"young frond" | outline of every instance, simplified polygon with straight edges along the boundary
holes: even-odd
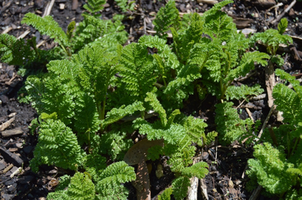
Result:
[[[130,115],[136,112],[137,111],[144,111],[145,109],[142,102],[139,102],[137,101],[127,106],[122,106],[119,108],[114,108],[108,112],[106,113],[106,117],[103,121],[102,119],[102,127],[103,129],[107,126],[117,121],[122,119],[123,118],[128,115]]]
[[[216,4],[209,10],[204,13],[204,16],[210,15],[216,12],[221,10],[222,8],[228,4],[233,3],[233,0],[225,0],[223,1],[222,1]]]
[[[207,126],[207,125],[202,119],[194,118],[193,116],[189,116],[185,121],[184,126],[186,130],[187,135],[191,138],[191,141],[196,143],[200,146],[202,146],[204,145],[203,141],[206,143],[208,143],[205,133],[205,129]]]
[[[105,169],[107,165],[106,164],[106,158],[100,155],[94,151],[91,154],[87,155],[86,159],[83,165],[83,166],[87,173],[89,173],[90,176],[93,181],[97,181],[97,180],[99,173],[100,172]]]
[[[74,30],[75,32],[76,26],[76,22],[75,21],[71,21],[68,26],[66,32],[66,34],[69,40],[70,41],[73,35]]]
[[[87,11],[88,11],[93,14],[95,14],[97,12],[102,10],[104,6],[104,4],[107,2],[104,0],[89,0],[86,2],[88,3],[83,6]]]
[[[297,80],[296,80],[295,76],[293,76],[289,74],[283,70],[279,69],[276,69],[275,74],[276,72],[276,75],[280,77],[280,78],[290,82],[292,84],[294,89],[297,94],[298,94],[299,98],[302,98],[302,86],[300,86],[300,82]]]
[[[96,190],[100,197],[104,197],[111,196],[114,194],[118,196],[121,189],[120,184],[131,181],[133,181],[136,179],[136,175],[134,171],[134,168],[129,166],[123,161],[115,163],[114,163],[110,165],[104,170],[99,174],[98,180],[96,184]]]
[[[109,185],[116,185],[127,182],[135,180],[136,176],[134,170],[134,168],[130,166],[123,161],[119,161],[121,162],[117,162],[110,165],[104,170],[103,170],[100,175],[99,173],[98,180],[99,178],[98,185],[104,185],[102,186]]]
[[[172,153],[171,154],[169,161],[168,159],[168,163],[170,166],[172,171],[176,173],[181,173],[183,169],[184,169],[193,163],[192,158],[195,155],[196,147],[192,146],[192,142],[188,136],[184,136],[181,141],[180,139],[176,145],[176,149],[173,150],[176,152]],[[167,145],[168,146],[164,148],[164,152],[168,151],[166,150],[171,150],[169,146]],[[165,148],[169,148],[167,149],[165,149]]]
[[[184,127],[178,124],[171,124],[171,125],[167,127],[163,127],[160,121],[157,121],[152,124],[140,118],[139,118],[134,121],[134,126],[135,128],[139,128],[139,132],[144,135],[147,135],[148,140],[153,141],[151,140],[163,139],[169,143],[174,144],[178,143],[181,138],[184,137],[185,132]]]
[[[174,196],[176,200],[180,200],[184,199],[187,195],[188,188],[190,185],[190,180],[189,178],[184,176],[181,176],[177,178],[172,182],[172,187],[173,191],[172,193]]]
[[[295,176],[295,175],[298,176],[302,176],[302,164],[301,162],[297,168],[288,168],[287,171],[289,173]]]
[[[227,82],[232,81],[236,78],[240,76],[244,76],[249,72],[254,69],[254,63],[257,62],[257,63],[263,65],[261,66],[266,66],[267,64],[267,60],[265,60],[270,58],[270,56],[265,53],[264,53],[256,51],[254,52],[248,52],[243,55],[240,62],[239,66],[232,70],[230,72],[226,78],[224,82]]]
[[[216,84],[212,82],[214,82],[218,83],[223,75],[222,74],[223,64],[221,63],[221,59],[223,56],[223,50],[221,46],[221,45],[216,44],[217,40],[214,42],[209,42],[211,43],[206,42],[199,46],[197,47],[200,49],[204,48],[205,49],[201,51],[203,52],[205,58],[203,60],[203,69],[202,73],[204,78],[207,79],[211,80],[211,85],[215,85]],[[210,84],[209,87],[211,87]]]
[[[84,92],[79,92],[77,95],[77,99],[76,97],[74,101],[75,103],[75,109],[76,111],[74,115],[74,120],[73,124],[78,134],[85,134],[96,133],[100,128],[101,121],[99,119],[99,115],[96,107],[95,102],[91,96]],[[83,142],[89,142],[89,137],[86,137]],[[86,114],[89,113],[89,115]]]
[[[181,92],[182,91],[186,91],[185,95],[181,96],[184,98],[177,100],[181,100],[181,101],[189,97],[188,96],[188,95],[193,93],[192,89],[193,85],[192,83],[196,80],[200,78],[201,78],[200,70],[199,66],[193,64],[189,64],[184,66],[182,65],[181,64],[181,68],[178,73],[176,79],[170,81],[164,91],[164,93],[170,95],[174,95],[174,99],[176,97],[175,95],[175,91]]]
[[[96,136],[93,138],[92,147],[96,153],[103,155],[109,155],[111,159],[111,160],[115,161],[116,159],[118,161],[123,159],[125,154],[129,148],[133,145],[133,141],[128,137],[130,132],[131,133],[135,130],[131,127],[132,123],[128,122],[130,123],[123,123],[122,125],[119,123],[112,124],[110,127],[110,131],[104,133],[100,136]]]
[[[226,91],[225,96],[226,100],[237,99],[237,100],[244,99],[248,101],[248,97],[251,96],[256,96],[263,93],[264,91],[261,87],[260,85],[257,85],[250,87],[246,85],[242,85],[238,87],[234,86],[229,86]]]
[[[169,200],[172,198],[170,197],[173,191],[172,187],[168,187],[170,188],[166,188],[163,193],[162,193],[158,196],[158,200]]]
[[[273,29],[269,29],[264,32],[254,34],[251,38],[251,42],[253,43],[259,41],[263,43],[263,44],[267,46],[268,53],[272,55],[275,55],[279,47],[279,44],[282,44],[287,45],[293,42],[292,38],[290,36],[286,35],[282,35],[278,30]]]
[[[167,32],[171,26],[177,28],[179,25],[180,21],[179,12],[176,7],[175,2],[174,0],[169,0],[167,4],[159,10],[157,14],[155,19],[153,20],[154,28],[157,33],[156,33],[159,37],[166,38],[167,36]]]
[[[233,103],[231,102],[224,102],[226,103],[216,104],[216,114],[215,121],[219,135],[219,137],[224,141],[222,142],[230,143],[233,141],[241,139],[242,141],[242,136],[243,136],[247,133],[253,122],[249,119],[243,120],[240,119],[236,109],[232,107]]]
[[[43,17],[38,16],[33,13],[27,13],[22,20],[22,23],[27,23],[25,24],[31,25],[37,29],[41,34],[50,36],[50,38],[54,39],[54,41],[59,43],[61,46],[65,47],[69,46],[69,41],[68,37],[56,21],[55,22],[51,16],[46,16],[42,18]]]
[[[83,14],[84,20],[77,26],[72,38],[72,48],[74,52],[81,50],[84,46],[90,43],[96,42],[103,46],[105,42],[106,43],[110,43],[108,47],[115,47],[117,43],[121,44],[125,43],[128,37],[123,25],[120,21],[113,22],[109,20],[100,20],[102,19],[87,14]],[[101,40],[101,42],[98,41]]]
[[[172,68],[173,69],[177,69],[179,65],[179,62],[175,54],[172,52],[170,47],[166,44],[166,40],[162,39],[157,36],[149,36],[145,35],[141,37],[140,36],[139,42],[140,44],[145,46],[149,48],[155,48],[157,49],[157,53],[155,54],[153,54],[153,56],[157,55],[161,60],[161,62],[163,62],[164,69],[163,70],[159,70],[161,74],[161,76],[168,76],[168,70]]]
[[[17,65],[21,66],[31,62],[35,57],[35,53],[31,48],[30,41],[26,42],[25,41],[24,39],[18,39],[13,36],[6,34],[0,34],[0,60],[5,63],[7,63],[11,65]],[[31,39],[31,41],[35,41],[35,39]]]
[[[155,93],[151,92],[149,92],[148,91],[147,96],[145,99],[146,102],[150,102],[149,103],[153,109],[154,111],[158,113],[161,120],[162,126],[165,127],[166,127],[168,121],[167,119],[167,115],[165,110],[160,103],[157,98]]]
[[[128,0],[115,0],[116,3],[120,8],[123,12],[127,12],[125,11],[129,10],[133,11],[135,6],[135,1],[128,2]]]
[[[34,158],[30,162],[31,167],[33,171],[38,171],[38,166],[42,164],[53,165],[66,169],[77,170],[78,166],[81,166],[86,155],[78,144],[77,137],[72,131],[72,130],[59,120],[47,120],[42,122],[40,126],[39,141],[34,151]]]
[[[207,134],[203,142],[204,142],[205,145],[209,145],[210,144],[214,141],[215,141],[216,136],[217,138],[218,133],[215,131],[214,131],[207,133]]]
[[[287,169],[293,167],[293,164],[287,162],[284,154],[282,149],[277,149],[273,147],[270,143],[264,143],[263,145],[261,144],[254,146],[255,152],[254,150],[254,155],[255,159],[249,159],[248,164],[250,169],[246,172],[250,176],[256,176],[258,183],[270,193],[275,194],[281,194],[289,190],[295,184],[292,179],[292,177],[288,171],[287,173]]]
[[[193,16],[192,14],[188,29],[186,29],[184,34],[185,34],[186,37],[182,37],[185,39],[189,42],[195,41],[194,42],[194,43],[198,43],[200,40],[202,36],[204,23],[201,16],[197,13],[193,13]]]
[[[66,190],[64,187],[62,190],[58,190],[54,192],[48,194],[47,199],[55,199],[66,200],[70,199],[79,200],[91,200],[95,199],[95,187],[88,174],[77,172],[70,180],[70,182]]]
[[[199,162],[189,167],[184,168],[181,172],[181,174],[190,178],[194,176],[195,176],[200,179],[203,179],[208,173],[209,172],[207,168],[209,167],[207,163],[205,162]]]
[[[288,22],[286,18],[282,18],[278,24],[278,32],[282,35],[285,31],[288,26]]]
[[[212,38],[216,38],[220,40],[221,42],[226,41],[228,41],[231,36],[236,33],[236,25],[233,21],[233,19],[226,14],[227,13],[221,11],[221,8],[226,5],[233,2],[232,0],[228,0],[220,2],[214,5],[213,8],[205,12],[202,18],[204,21],[204,33],[209,35]]]
[[[153,71],[157,68],[154,65],[152,55],[148,54],[147,48],[142,45],[136,43],[132,43],[124,47],[122,51],[121,59],[120,61],[122,64],[120,75],[123,77],[122,82],[126,85],[125,90],[129,92],[129,96],[141,101],[143,101],[145,97],[147,92],[151,92],[153,88],[153,85],[156,81],[156,76]]]
[[[44,113],[42,112],[48,113],[52,113],[56,112],[59,119],[67,125],[71,123],[71,119],[74,115],[74,109],[75,105],[74,100],[78,91],[73,82],[71,82],[67,79],[62,78],[62,79],[55,75],[51,74],[45,74],[40,77],[36,76],[31,76],[27,78],[25,87],[29,95],[27,97],[30,102],[33,102],[32,106],[36,109],[39,114]]]
[[[277,106],[277,110],[281,111],[283,112],[284,122],[288,122],[292,124],[297,124],[301,121],[302,117],[301,114],[302,110],[301,99],[295,91],[289,88],[283,84],[278,84],[274,87],[273,92],[273,97],[275,98],[274,102]]]
[[[173,43],[173,50],[177,56],[180,63],[184,64],[184,65],[188,63],[189,62],[192,48],[202,39],[203,29],[203,22],[200,15],[196,13],[193,13],[188,22],[188,26],[183,30],[177,31],[173,28],[171,28],[171,30],[173,37],[174,42]]]

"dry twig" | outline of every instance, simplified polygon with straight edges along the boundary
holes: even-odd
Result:
[[[51,0],[50,3],[49,1],[45,9],[44,13],[42,17],[44,17],[50,14],[51,11],[54,4],[55,0]]]
[[[282,13],[278,16],[272,21],[269,23],[273,24],[277,23],[285,14],[285,13],[289,12],[290,9],[296,4],[296,0],[293,0],[291,4],[282,12],[284,13]]]

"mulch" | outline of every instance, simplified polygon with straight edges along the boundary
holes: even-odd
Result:
[[[45,199],[48,193],[53,191],[58,183],[58,177],[62,175],[60,170],[52,166],[41,166],[39,173],[33,173],[29,167],[29,162],[33,157],[33,151],[37,142],[37,136],[30,133],[28,126],[37,115],[34,109],[30,105],[18,102],[18,96],[23,95],[20,91],[26,79],[17,74],[18,66],[10,66],[0,62],[0,179],[1,199],[7,200],[14,199]],[[252,157],[253,150],[252,146],[245,146],[234,142],[231,146],[212,145],[198,151],[196,157],[208,163],[210,172],[202,182],[201,186],[206,189],[206,196],[202,194],[200,186],[198,199],[249,199],[253,191],[247,191],[246,186],[248,179],[245,173],[247,166],[247,160]],[[277,3],[273,0],[235,0],[233,4],[226,6],[223,10],[234,19],[239,30],[261,32],[269,28],[276,28],[278,22],[272,23],[293,2],[288,0],[281,0]],[[49,1],[45,0],[1,0],[0,5],[0,33],[6,32],[17,37],[32,38],[34,35],[37,39],[37,43],[42,43],[41,48],[51,49],[55,44],[49,37],[42,35],[33,28],[20,23],[25,13],[32,12],[42,16]],[[290,21],[286,33],[294,38],[294,44],[289,48],[285,48],[282,53],[285,63],[282,68],[290,73],[301,74],[302,42],[302,2],[298,1],[284,16]],[[127,12],[128,19],[123,22],[129,34],[129,42],[136,42],[143,34],[152,34],[153,28],[152,21],[158,11],[165,3],[164,1],[141,0],[135,12]],[[70,21],[81,22],[84,0],[56,0],[53,5],[50,14],[65,31]],[[238,108],[242,118],[248,118],[249,114],[246,108],[248,107],[254,119],[264,120],[268,113],[267,99],[265,98],[253,100]],[[175,2],[181,13],[194,12],[202,13],[212,7],[215,0],[196,0],[192,1],[186,0],[179,0]],[[156,198],[156,195],[166,188],[172,182],[173,176],[167,169],[164,177],[157,179],[155,175],[156,163],[152,163],[154,169],[150,174],[152,189],[152,197]],[[210,117],[206,105],[200,106],[200,102],[189,101],[184,111],[189,114],[196,113],[203,118]],[[121,12],[113,0],[108,0],[102,13],[102,19],[111,19],[113,15]],[[257,69],[252,79],[237,81],[241,84],[247,84],[251,81],[264,83],[263,69]],[[135,199],[135,189],[129,184],[125,184],[130,190],[129,199]],[[272,118],[268,123],[275,123],[276,119]],[[257,199],[269,199],[260,195]],[[273,5],[280,5],[275,8],[270,9]]]

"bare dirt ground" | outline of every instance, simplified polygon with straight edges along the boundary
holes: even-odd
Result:
[[[0,62],[0,127],[6,123],[5,129],[0,129],[0,179],[1,199],[44,199],[49,192],[53,191],[58,182],[61,171],[54,167],[42,166],[37,174],[30,171],[29,162],[33,155],[33,151],[37,142],[37,137],[30,134],[28,127],[31,121],[37,116],[35,110],[31,106],[18,101],[19,90],[23,85],[25,78],[17,74],[18,66],[10,66]],[[248,31],[261,32],[269,28],[276,28],[278,21],[278,17],[282,15],[288,19],[289,25],[286,33],[294,38],[294,44],[282,50],[281,54],[285,61],[283,69],[292,74],[296,74],[297,78],[301,77],[302,57],[302,1],[283,0],[276,2],[272,0],[234,0],[233,4],[229,5],[223,9],[227,14],[233,17],[238,29]],[[203,181],[203,185],[207,191],[207,197],[203,196],[200,191],[199,199],[249,199],[253,191],[247,191],[245,186],[248,178],[244,173],[247,168],[247,160],[252,157],[252,148],[233,143],[229,146],[210,146],[197,153],[197,157],[209,164],[209,173]],[[42,42],[41,48],[52,48],[55,44],[46,36],[42,35],[32,27],[21,24],[22,17],[28,12],[32,12],[42,16],[51,0],[0,0],[0,33],[7,33],[19,37],[29,38],[35,36],[38,43]],[[138,3],[136,11],[126,13],[128,19],[124,21],[126,29],[129,33],[129,42],[137,41],[139,37],[145,34],[152,34],[153,28],[152,21],[158,10],[167,2],[163,1],[142,0]],[[74,20],[78,22],[82,19],[81,14],[83,10],[84,0],[56,0],[50,10],[50,14],[61,26],[65,30],[70,21]],[[237,108],[242,111],[241,118],[249,117],[246,108],[248,107],[253,118],[264,120],[268,113],[267,98],[250,101]],[[176,5],[181,13],[192,12],[202,13],[211,8],[215,0],[177,0]],[[150,175],[152,188],[152,194],[154,198],[170,183],[173,177],[168,172],[165,178],[158,181],[153,171]],[[206,103],[200,108],[200,102],[189,99],[185,108],[188,113],[198,113],[206,116]],[[108,20],[115,14],[121,12],[113,0],[108,0],[101,17]],[[264,80],[263,69],[256,69],[254,76],[247,80],[237,82],[241,84],[247,84],[251,81],[263,84]],[[129,184],[130,194],[129,199],[136,199],[133,187]],[[272,124],[277,122],[273,116],[268,123]],[[257,199],[269,199],[260,195]]]

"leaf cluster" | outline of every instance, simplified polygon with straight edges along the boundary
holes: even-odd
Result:
[[[154,21],[157,36],[142,36],[139,41],[123,46],[128,37],[120,20],[101,20],[99,13],[105,2],[101,0],[89,0],[85,7],[88,12],[83,14],[84,20],[76,26],[75,22],[70,23],[65,33],[51,17],[42,18],[32,14],[26,14],[23,22],[35,27],[43,34],[48,35],[61,46],[48,52],[56,51],[53,57],[43,60],[48,72],[29,76],[26,81],[25,88],[28,94],[24,100],[31,103],[40,116],[37,124],[39,131],[39,142],[34,152],[35,157],[31,162],[32,169],[37,171],[40,164],[55,165],[62,168],[76,171],[75,175],[64,179],[56,192],[49,194],[49,198],[96,199],[126,199],[128,193],[122,184],[136,179],[134,169],[121,160],[125,153],[132,146],[131,133],[139,133],[151,141],[164,141],[164,146],[155,146],[149,149],[147,158],[154,160],[165,154],[169,158],[168,163],[176,178],[169,189],[161,196],[166,199],[172,193],[176,199],[182,199],[186,196],[191,177],[204,178],[208,171],[208,163],[201,162],[194,164],[192,160],[196,152],[196,146],[203,147],[212,143],[218,135],[223,142],[229,143],[235,140],[241,141],[247,137],[255,138],[252,131],[253,124],[251,120],[241,120],[230,99],[245,99],[252,95],[258,95],[264,91],[258,86],[250,87],[245,86],[237,87],[233,86],[233,81],[240,76],[244,76],[255,68],[255,62],[262,66],[267,65],[268,55],[257,51],[249,52],[250,40],[238,32],[230,16],[220,10],[232,0],[227,0],[216,4],[202,16],[195,13],[185,15],[181,18],[173,0],[169,1],[166,6],[160,9]],[[47,52],[36,49],[35,40],[18,40],[13,37],[6,35],[0,37],[0,56],[4,61],[21,65],[47,56]],[[216,131],[208,131],[206,122],[198,118],[182,114],[181,109],[186,99],[197,92],[201,100],[208,94],[215,96],[220,103],[216,105],[215,115]],[[295,133],[287,142],[298,138],[300,114],[292,114],[300,109],[300,95],[297,84],[291,80],[292,84],[296,84],[295,92],[286,91],[287,100],[298,110],[285,109],[279,97],[285,89],[281,86],[276,86],[275,95],[277,107],[284,112],[284,118],[290,115],[296,119],[289,119],[287,127]],[[283,164],[288,172],[299,181],[301,165]],[[167,44],[167,35],[170,31],[173,36],[173,44]],[[290,154],[298,159],[299,155],[293,147]],[[20,51],[27,50],[26,54],[15,55],[18,47]],[[106,158],[110,158],[113,164],[106,166]],[[263,162],[256,163],[259,167],[250,173],[255,174]],[[125,1],[119,1],[122,10],[125,6]],[[280,33],[285,29],[280,25]],[[153,113],[151,120],[148,113]],[[297,142],[297,149],[302,148]],[[81,182],[87,184],[82,187]],[[259,146],[259,152],[263,151]]]
[[[302,131],[301,122],[302,118],[301,113],[302,88],[299,82],[294,77],[280,69],[276,69],[276,75],[290,83],[294,87],[291,89],[282,83],[276,85],[273,90],[273,96],[275,99],[276,110],[282,111],[284,120],[282,125],[266,130],[262,138],[266,142],[262,145],[256,145],[254,155],[255,159],[251,159],[248,161],[250,169],[247,173],[251,178],[255,180],[271,194],[279,194],[280,198],[291,199],[294,197],[298,197],[301,192],[302,191],[295,189],[300,187],[301,183],[301,167],[302,159],[301,155],[302,150],[301,139],[301,129]]]
[[[290,36],[286,35],[284,35],[285,29],[287,28],[288,24],[288,22],[286,18],[283,18],[278,25],[278,30],[273,29],[269,29],[264,32],[254,34],[251,38],[251,43],[255,43],[255,42],[259,41],[266,46],[267,50],[267,51],[270,55],[275,56],[279,47],[280,43],[281,44],[287,45],[293,42],[292,38]]]

